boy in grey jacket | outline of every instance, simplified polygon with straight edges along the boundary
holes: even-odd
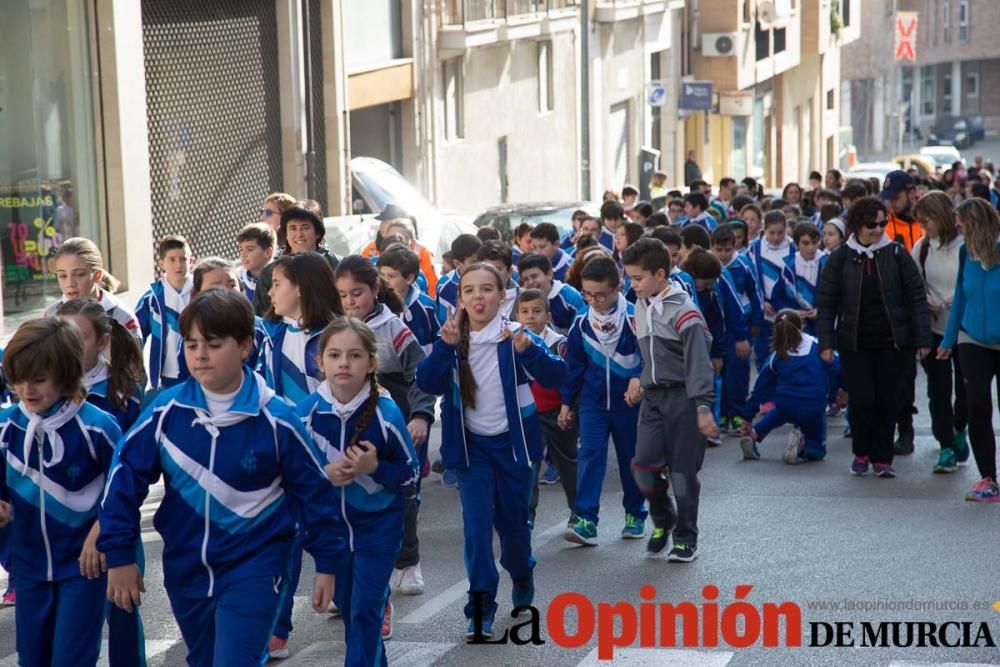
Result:
[[[690,562],[697,557],[697,517],[700,487],[697,475],[704,458],[706,437],[718,436],[718,429],[711,410],[714,398],[714,373],[709,353],[711,337],[700,311],[682,287],[670,279],[670,254],[658,239],[641,238],[622,252],[622,261],[638,298],[636,305],[636,328],[644,364],[641,376],[629,384],[628,399],[633,404],[641,401],[635,456],[631,465],[637,484],[648,500],[654,530],[646,551],[653,554],[663,551],[673,528],[674,545],[668,556],[669,561]],[[673,482],[676,511],[668,495],[669,480]]]

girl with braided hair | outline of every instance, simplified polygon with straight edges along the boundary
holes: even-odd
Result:
[[[298,404],[298,413],[321,453],[321,461],[334,487],[343,520],[339,525],[348,549],[337,565],[334,601],[344,621],[347,653],[344,665],[387,665],[383,640],[383,620],[389,601],[389,582],[402,541],[408,488],[415,485],[419,475],[418,460],[400,409],[379,386],[376,378],[378,345],[374,331],[357,318],[343,316],[332,321],[321,333],[319,362],[326,378],[316,391]]]

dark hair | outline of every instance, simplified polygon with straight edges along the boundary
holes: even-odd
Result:
[[[682,200],[683,194],[679,189],[674,189],[669,191],[668,191],[666,196],[671,200]]]
[[[483,243],[476,256],[477,261],[499,261],[503,263],[509,271],[512,267],[512,247],[508,244],[499,240],[489,240]]]
[[[404,246],[397,246],[388,249],[379,255],[377,262],[378,267],[384,266],[396,270],[406,279],[416,278],[420,271],[420,260],[418,255],[409,248]]]
[[[824,204],[820,209],[820,217],[822,222],[826,222],[831,219],[840,217],[842,211],[841,206],[835,203],[830,203],[828,204]]]
[[[674,246],[681,247],[683,243],[682,239],[676,227],[670,226],[664,227],[657,227],[650,232],[649,236],[660,241],[667,246]]]
[[[778,210],[782,210],[788,205],[787,201],[779,197],[771,199],[767,204],[765,208],[769,211]]]
[[[603,202],[600,208],[600,216],[602,220],[621,220],[625,217],[623,205],[616,200],[608,200]]]
[[[733,231],[734,237],[737,229],[743,230],[743,247],[747,247],[749,243],[749,226],[742,218],[733,218],[727,223]]]
[[[776,314],[773,328],[772,347],[777,358],[782,359],[787,359],[791,351],[796,349],[802,342],[802,322],[798,313],[791,309],[782,309]]]
[[[324,329],[319,340],[319,353],[321,358],[328,343],[333,336],[344,331],[351,331],[358,335],[370,359],[377,359],[378,343],[375,333],[369,326],[359,319],[348,316],[334,318]],[[362,434],[375,416],[380,395],[377,379],[377,373],[373,371],[369,375],[370,393],[352,431],[348,446],[357,444]]]
[[[700,247],[696,247],[690,251],[683,263],[681,268],[696,279],[717,280],[721,275],[722,268],[720,260],[716,256]]]
[[[670,207],[679,207],[683,210],[684,201],[683,197],[674,197],[668,200],[665,207],[669,210]]]
[[[375,294],[377,301],[384,305],[395,314],[401,314],[405,309],[403,302],[397,293],[380,276],[378,270],[369,259],[361,255],[351,255],[342,259],[335,270],[335,280],[345,277],[349,277],[354,280],[368,286]]]
[[[604,283],[613,288],[617,289],[621,282],[621,278],[617,263],[611,257],[603,257],[597,256],[592,260],[587,262],[581,273],[581,279],[586,280]]]
[[[811,171],[809,175],[808,180],[817,180],[822,181],[823,179],[822,174],[818,171],[813,170],[815,171]]]
[[[469,362],[469,319],[466,315],[460,321],[459,363],[459,379],[460,393],[463,405],[475,409],[478,386]],[[495,267],[487,263],[478,262],[469,266],[463,271],[459,281],[458,299],[461,300],[461,282],[467,278],[470,274],[476,271],[486,271],[493,276],[501,293],[505,290],[502,277]]]
[[[731,223],[722,223],[711,233],[711,245],[716,246],[720,246],[735,245],[736,239]]]
[[[829,169],[827,173],[833,175],[835,183],[839,186],[842,184],[843,178],[842,174],[837,168]]]
[[[642,224],[631,222],[627,222],[619,228],[625,234],[627,245],[630,245],[640,238],[644,235],[645,229]],[[613,256],[615,260],[619,260],[619,252],[617,248],[614,249]]]
[[[167,253],[173,250],[182,250],[191,253],[190,246],[185,237],[175,234],[165,236],[161,239],[158,245],[157,251],[159,259],[164,259]]]
[[[670,254],[663,242],[651,237],[644,237],[628,247],[622,254],[622,263],[627,266],[639,266],[642,270],[655,273],[661,269],[665,271],[665,275],[669,276],[671,269]]]
[[[609,257],[610,255],[604,247],[596,243],[594,246],[586,248],[578,253],[575,260],[570,266],[567,272],[564,282],[578,290],[582,290],[582,274],[583,270],[590,261],[599,257]]]
[[[240,244],[247,242],[255,242],[260,248],[264,249],[273,248],[276,241],[276,236],[272,227],[266,223],[256,222],[247,225],[240,229],[236,237],[237,243]]]
[[[780,210],[772,210],[767,212],[764,216],[762,224],[762,229],[765,229],[770,226],[780,224],[787,228],[788,224],[787,218],[784,212]]]
[[[55,312],[59,316],[80,316],[89,321],[98,340],[107,336],[109,340],[108,399],[114,407],[121,409],[125,407],[128,401],[147,382],[142,351],[134,335],[108,313],[100,303],[92,299],[83,299],[79,298],[62,303]]]
[[[844,221],[848,234],[856,234],[868,222],[874,221],[880,211],[887,216],[887,210],[885,205],[880,199],[870,196],[866,196],[854,202],[848,211]]]
[[[188,338],[194,325],[205,339],[219,339],[231,337],[239,342],[253,340],[256,332],[253,308],[244,295],[231,290],[211,289],[197,295],[183,311],[180,318],[180,331],[183,338]]]
[[[532,252],[522,254],[518,262],[518,272],[522,274],[531,269],[539,269],[546,274],[551,274],[553,270],[551,262],[547,256]]]
[[[579,236],[574,245],[577,256],[583,250],[592,247],[600,245],[598,241],[592,236],[588,234]]]
[[[829,200],[834,201],[839,198],[839,194],[832,190],[824,188],[820,188],[814,192],[813,197],[814,202],[820,198],[824,198]]]
[[[558,230],[553,223],[543,222],[534,227],[531,232],[530,235],[532,239],[536,239],[545,240],[554,244],[559,244],[560,238]]]
[[[590,214],[584,209],[576,209],[571,216],[572,221],[580,220],[581,221],[586,218],[591,218]]]
[[[724,177],[719,180],[719,188],[727,187],[737,184],[734,178],[728,177]]]
[[[795,204],[788,203],[781,209],[785,212],[787,217],[797,220],[802,216],[802,212],[801,207]]]
[[[451,249],[453,261],[465,262],[476,255],[483,242],[477,236],[470,234],[460,234],[451,243]]]
[[[746,185],[751,194],[754,199],[759,200],[764,196],[764,189],[753,177],[747,177],[741,180],[742,184]]]
[[[667,215],[661,212],[657,212],[647,217],[645,222],[646,228],[649,229],[662,226],[666,226],[670,224],[670,221]]]
[[[741,217],[745,212],[749,211],[755,213],[757,217],[763,220],[764,214],[762,209],[760,205],[754,204],[750,204],[745,206],[738,210]]]
[[[287,243],[287,224],[292,221],[306,221],[311,222],[314,228],[317,240],[317,247],[322,244],[325,236],[325,229],[321,207],[315,200],[306,199],[297,201],[291,206],[284,210],[281,215],[278,233],[278,240],[284,253],[292,253]]]
[[[869,194],[869,190],[863,181],[856,179],[852,179],[846,183],[841,192],[843,198],[846,199],[856,200]]]
[[[192,272],[193,292],[195,294],[201,292],[205,274],[215,270],[224,270],[232,276],[237,278],[238,283],[238,270],[234,262],[220,257],[208,257],[199,261],[195,266]]]
[[[516,241],[526,235],[530,235],[531,230],[533,229],[533,225],[529,222],[526,221],[519,224],[514,228],[513,232],[513,236]]]
[[[301,324],[304,329],[314,331],[326,326],[333,318],[344,314],[335,282],[334,272],[325,258],[313,251],[280,256],[275,262],[273,271],[281,270],[288,280],[299,288],[302,315]],[[271,321],[281,321],[281,317],[274,310],[273,302],[265,318]]]
[[[801,186],[796,182],[788,182],[784,187],[782,191],[781,198],[788,200],[788,195],[789,189],[794,187],[799,190],[800,198],[803,194],[803,190]]]
[[[49,378],[57,386],[61,397],[80,402],[87,396],[82,381],[84,373],[82,362],[84,354],[84,344],[82,334],[78,327],[71,322],[57,318],[42,318],[27,321],[19,326],[4,350],[3,365],[8,382],[12,385],[42,377]]]
[[[704,186],[711,186],[708,182],[702,179],[694,179],[689,185],[689,189],[693,192],[700,189]]]
[[[740,212],[745,206],[754,204],[754,199],[746,195],[737,195],[730,200],[730,208],[734,211]]]
[[[643,201],[636,204],[632,209],[632,211],[641,215],[645,218],[649,218],[655,212],[652,206],[649,202]]]
[[[970,186],[969,185],[972,196],[984,199],[988,201],[990,200],[990,187],[981,181],[973,182]]]
[[[492,227],[485,226],[479,228],[476,233],[476,235],[483,243],[493,240],[500,240],[501,236],[499,231]]]
[[[699,208],[703,211],[707,210],[709,206],[708,198],[702,192],[690,192],[684,196],[684,202]]]
[[[681,228],[680,235],[684,247],[699,247],[706,250],[710,249],[711,241],[709,233],[704,227],[697,224],[689,224]]]
[[[544,304],[547,313],[549,310],[549,304],[547,296],[540,290],[532,288],[519,290],[513,308],[514,313],[516,313],[520,305],[525,302],[532,302],[539,301]]]
[[[639,192],[637,188],[631,184],[627,184],[622,187],[621,194],[623,198],[630,195],[634,196],[638,196]]]
[[[792,233],[793,240],[797,245],[803,236],[807,236],[815,242],[820,240],[821,235],[816,225],[810,221],[797,222],[793,228]]]

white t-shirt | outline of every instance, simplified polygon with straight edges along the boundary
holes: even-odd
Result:
[[[237,395],[242,387],[242,383],[235,391],[224,394],[220,394],[209,391],[203,387],[203,392],[206,399],[206,403],[210,416],[215,417],[228,411],[231,407]]]
[[[497,347],[505,330],[505,318],[498,314],[496,318],[481,331],[469,333],[469,364],[477,384],[476,401],[476,409],[466,406],[464,410],[465,427],[474,434],[486,436],[499,435],[509,430],[499,366]]]

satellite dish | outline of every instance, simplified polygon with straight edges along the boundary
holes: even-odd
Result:
[[[760,23],[765,25],[773,23],[777,17],[774,1],[764,0],[758,4],[757,11],[757,19]]]

